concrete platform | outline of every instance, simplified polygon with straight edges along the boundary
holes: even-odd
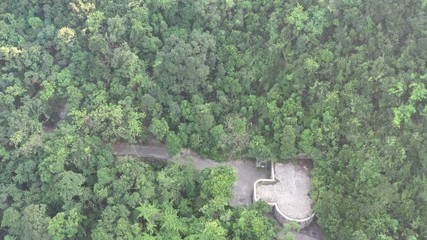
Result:
[[[255,161],[247,160],[236,160],[228,162],[228,163],[232,168],[236,170],[237,176],[236,181],[233,187],[234,196],[230,203],[231,206],[244,205],[248,206],[254,202],[252,200],[253,196],[253,183],[257,180],[261,178],[266,178],[269,176],[270,172],[269,168],[257,168]]]
[[[254,201],[263,200],[274,206],[274,213],[276,218],[280,222],[297,221],[303,227],[309,225],[314,216],[311,206],[311,201],[308,195],[309,191],[310,183],[309,173],[308,169],[304,166],[288,163],[284,164],[280,163],[275,163],[272,168],[272,174],[270,179],[260,179],[255,184]]]

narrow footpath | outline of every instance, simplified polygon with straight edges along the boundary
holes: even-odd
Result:
[[[174,157],[168,154],[164,146],[162,145],[133,145],[118,143],[113,145],[113,155],[120,156],[130,155],[135,157],[166,162],[173,162],[182,161],[187,164],[193,164],[197,170],[201,170],[206,168],[210,168],[223,165],[227,165],[231,167],[236,171],[237,177],[236,182],[233,188],[234,198],[230,203],[231,206],[240,205],[248,205],[252,203],[252,199],[253,183],[260,178],[265,178],[269,176],[269,169],[256,168],[254,161],[246,160],[235,160],[224,163],[219,163],[209,159],[204,159],[192,151],[186,150],[182,151],[181,157]]]
[[[256,180],[270,177],[270,170],[267,168],[257,168],[255,161],[245,160],[234,160],[223,163],[219,163],[209,159],[205,159],[193,152],[187,149],[183,150],[180,155],[175,157],[168,154],[164,146],[160,144],[152,145],[133,145],[122,143],[113,144],[113,154],[116,156],[122,156],[129,155],[154,161],[171,162],[176,162],[180,161],[189,164],[193,164],[197,170],[201,170],[223,165],[223,166],[227,165],[233,168],[236,172],[237,176],[235,184],[233,187],[234,197],[230,202],[230,206],[245,205],[252,204],[253,184]],[[314,223],[300,232],[294,234],[296,240],[322,240],[323,238],[319,226]]]

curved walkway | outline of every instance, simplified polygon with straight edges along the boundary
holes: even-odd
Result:
[[[257,168],[254,161],[244,160],[235,160],[224,163],[219,163],[209,159],[203,159],[198,155],[191,151],[187,150],[182,151],[181,154],[182,158],[170,156],[163,145],[150,145],[146,146],[142,145],[132,145],[120,143],[113,144],[113,155],[120,156],[129,155],[151,160],[167,162],[173,162],[182,161],[189,164],[194,164],[195,168],[199,170],[223,165],[227,165],[235,170],[237,175],[235,184],[233,188],[234,196],[230,203],[231,206],[240,205],[248,205],[252,203],[253,182],[261,178],[265,178],[269,176],[269,170]]]
[[[230,206],[243,205],[250,205],[253,201],[253,184],[258,180],[268,178],[270,175],[270,171],[266,169],[257,168],[255,161],[245,160],[234,160],[223,163],[219,163],[209,159],[204,159],[195,153],[187,149],[181,152],[182,158],[177,158],[168,154],[164,145],[160,144],[154,145],[134,145],[123,143],[112,144],[113,150],[113,155],[118,156],[122,156],[129,155],[154,161],[173,162],[183,161],[188,164],[193,163],[196,169],[201,170],[206,168],[210,168],[222,165],[228,165],[234,169],[237,175],[235,184],[233,187],[234,197],[230,202]],[[322,240],[323,238],[321,231],[317,224],[311,224],[308,228],[303,229],[301,233],[294,233],[295,239],[298,240]],[[55,127],[44,126],[43,131],[47,133],[54,131]]]
[[[254,184],[257,180],[271,177],[269,168],[264,169],[256,167],[255,161],[245,160],[234,160],[223,163],[219,163],[209,159],[205,159],[193,152],[187,149],[182,151],[180,157],[174,157],[168,154],[164,146],[160,144],[154,145],[133,145],[121,143],[112,144],[113,148],[113,154],[116,156],[122,156],[129,155],[155,161],[172,162],[185,161],[183,163],[194,164],[195,168],[199,170],[223,165],[227,165],[233,168],[237,174],[236,182],[233,187],[234,197],[230,202],[231,206],[252,204],[253,200],[253,190]],[[323,239],[320,229],[317,224],[311,224],[308,228],[304,229],[299,233],[294,233],[295,239],[298,240],[319,240]]]

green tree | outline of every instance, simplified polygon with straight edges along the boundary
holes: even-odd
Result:
[[[48,228],[48,232],[51,237],[56,240],[68,239],[73,238],[77,234],[79,230],[79,226],[83,219],[82,215],[80,214],[78,210],[74,208],[66,212],[61,212],[55,215],[49,222]]]
[[[162,141],[165,137],[166,135],[169,131],[169,127],[167,121],[164,119],[153,119],[150,125],[150,132],[155,136],[157,140]]]
[[[20,222],[21,222],[21,228],[20,239],[28,240],[33,239],[49,239],[48,230],[48,224],[50,219],[46,213],[46,205],[37,205],[31,204],[23,209]]]
[[[175,134],[173,133],[169,133],[166,139],[166,148],[169,154],[174,156],[175,155],[179,153],[181,151],[182,145],[180,138]]]

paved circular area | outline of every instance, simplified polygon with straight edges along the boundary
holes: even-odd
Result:
[[[283,164],[279,163],[274,164],[275,182],[261,182],[257,186],[257,197],[269,203],[276,203],[281,212],[288,217],[298,219],[303,219],[312,216],[311,201],[308,195],[310,184],[310,179],[307,170],[300,166],[290,163]]]

